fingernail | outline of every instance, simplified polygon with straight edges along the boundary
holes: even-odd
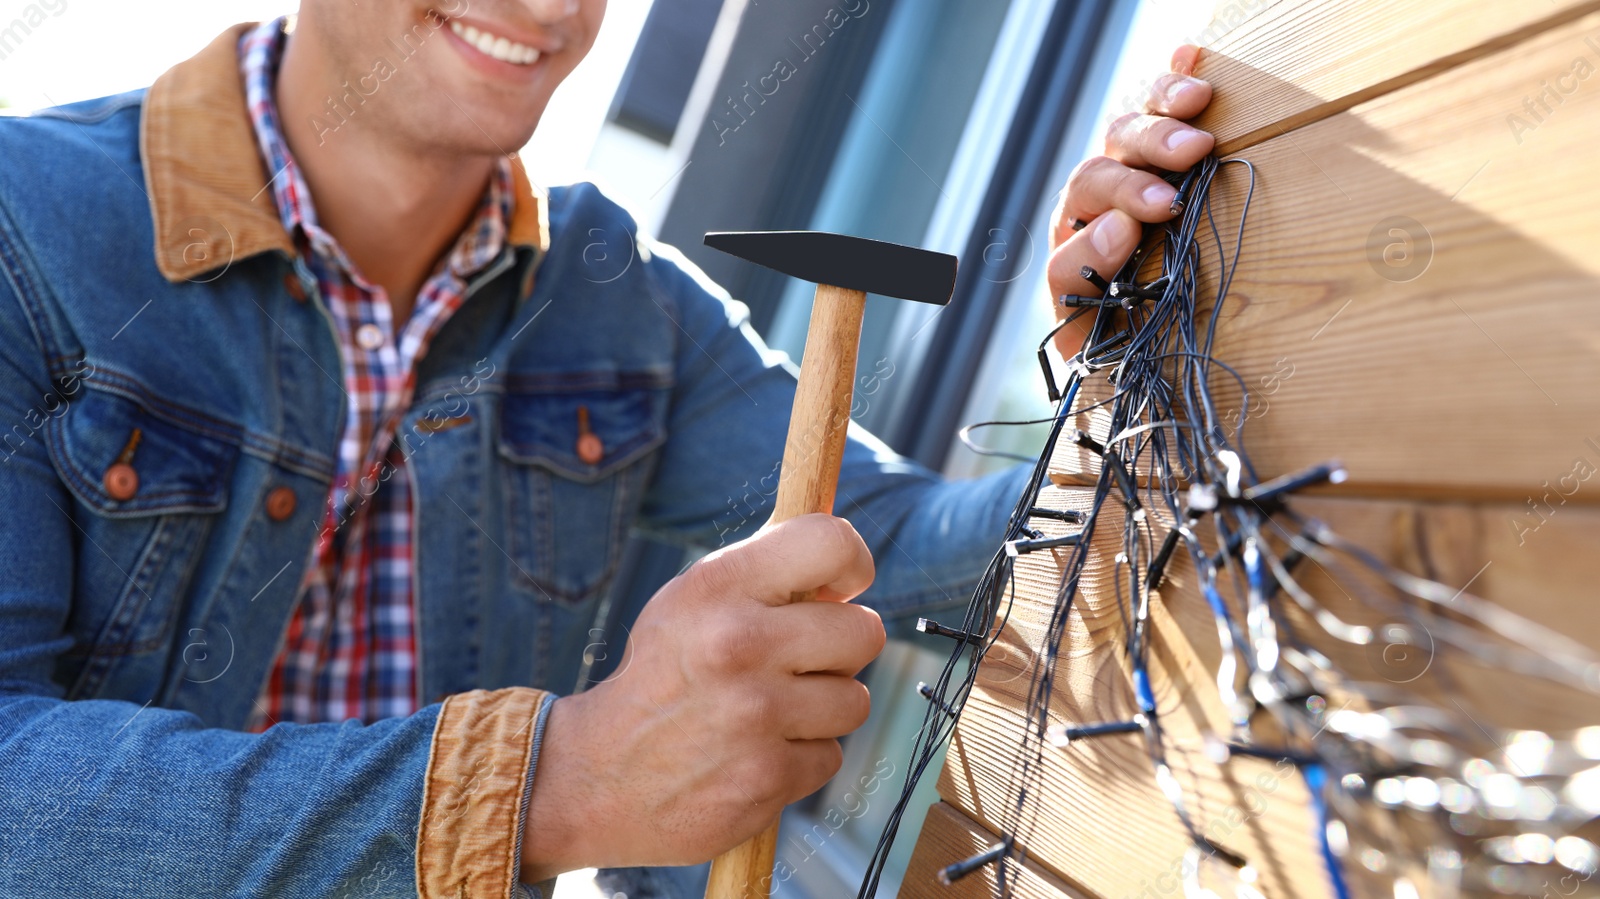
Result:
[[[1166,87],[1165,98],[1169,104],[1176,104],[1181,97],[1199,87],[1199,82],[1195,79],[1187,77],[1180,77],[1172,80]]]
[[[1142,191],[1141,196],[1146,203],[1164,209],[1169,208],[1176,195],[1176,190],[1171,186],[1165,183],[1158,183],[1149,186]]]
[[[1164,144],[1168,150],[1176,151],[1184,145],[1201,137],[1203,133],[1199,130],[1185,127],[1175,128],[1166,138]]]
[[[1097,252],[1102,256],[1109,257],[1122,245],[1128,242],[1132,237],[1129,224],[1121,215],[1104,215],[1095,221],[1091,242]]]

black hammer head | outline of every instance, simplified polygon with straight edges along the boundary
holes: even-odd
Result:
[[[949,303],[956,279],[957,259],[951,255],[870,239],[818,231],[772,231],[764,232],[708,232],[704,238],[705,245],[809,282],[939,305]]]

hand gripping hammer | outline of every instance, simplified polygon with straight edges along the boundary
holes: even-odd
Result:
[[[705,245],[817,285],[771,522],[780,522],[805,513],[832,513],[851,411],[859,340],[867,292],[943,306],[950,301],[956,280],[957,258],[946,254],[847,235],[809,231],[715,232],[705,234]],[[764,832],[713,861],[706,899],[754,899],[769,896],[778,831],[777,819]],[[814,599],[811,592],[793,594],[794,602]]]

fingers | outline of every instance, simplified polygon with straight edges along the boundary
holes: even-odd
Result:
[[[1048,267],[1048,278],[1052,295],[1058,297],[1064,294],[1099,295],[1099,291],[1080,275],[1082,268],[1087,265],[1103,277],[1112,277],[1137,247],[1142,235],[1140,223],[1121,209],[1113,209],[1097,218],[1082,230],[1075,233],[1052,253]]]
[[[710,599],[750,597],[768,605],[787,605],[793,593],[816,589],[819,599],[841,601],[857,596],[871,584],[875,572],[872,558],[863,540],[845,520],[822,514],[809,514],[764,529],[751,538],[712,553],[697,562],[685,575],[691,585],[691,592]]]
[[[1116,120],[1108,130],[1106,142],[1106,155],[1130,167],[1181,171],[1189,169],[1214,148],[1212,135],[1181,122],[1199,115],[1212,102],[1213,90],[1207,81],[1193,77],[1202,50],[1194,45],[1183,45],[1175,51],[1171,60],[1171,71],[1157,79],[1145,101],[1145,115],[1131,113]]]
[[[1121,209],[1113,209],[1097,218],[1082,230],[1075,233],[1053,251],[1048,264],[1048,277],[1052,298],[1067,294],[1099,296],[1100,291],[1081,276],[1082,267],[1088,266],[1103,277],[1111,278],[1137,247],[1142,235],[1142,229],[1138,221]],[[1087,333],[1087,319],[1081,319],[1057,332],[1056,347],[1064,358],[1070,358],[1078,352]],[[1057,314],[1062,317],[1067,311],[1057,306]]]
[[[785,695],[783,734],[789,740],[813,740],[838,738],[856,730],[867,720],[871,705],[867,688],[854,678],[815,674],[797,677]]]
[[[1143,115],[1130,113],[1115,120],[1108,130],[1106,140],[1106,155],[1130,168],[1150,168],[1182,172],[1192,167],[1214,147],[1215,141],[1212,135],[1175,119],[1160,115]],[[1209,86],[1206,90],[1209,101]]]
[[[851,677],[858,673],[882,651],[886,638],[882,620],[875,610],[851,604],[814,602],[792,604],[773,611],[769,619],[781,637],[774,645],[774,661],[785,671],[798,675],[820,673]]]
[[[1145,110],[1150,113],[1181,119],[1189,119],[1199,115],[1209,103],[1212,97],[1212,86],[1206,81],[1174,72],[1163,76],[1156,81],[1146,101]]]
[[[835,739],[816,739],[791,742],[787,767],[794,773],[789,792],[784,798],[784,805],[791,804],[815,792],[836,775],[842,766],[843,754],[839,741]]]
[[[1201,48],[1195,45],[1182,45],[1176,49],[1171,60],[1170,67],[1172,72],[1187,76],[1193,74],[1201,55]]]
[[[1170,209],[1176,190],[1156,175],[1129,167],[1109,157],[1101,156],[1086,160],[1076,167],[1069,179],[1064,201],[1064,210],[1067,216],[1082,221],[1092,221],[1112,209],[1123,209],[1143,222],[1164,222],[1172,217]],[[1071,237],[1069,233],[1056,235],[1058,241]]]
[[[1200,55],[1200,48],[1185,44],[1172,55],[1172,71],[1158,78],[1145,103],[1146,113],[1129,113],[1115,120],[1107,130],[1104,155],[1085,161],[1074,170],[1054,217],[1052,246],[1057,246],[1070,237],[1074,223],[1087,223],[1111,209],[1122,209],[1139,220],[1152,223],[1170,220],[1175,190],[1152,171],[1187,171],[1215,148],[1214,136],[1181,121],[1199,115],[1213,99],[1210,83],[1192,76]]]
[[[1149,170],[1187,171],[1215,147],[1213,135],[1163,115],[1128,114],[1114,121],[1107,132],[1105,155],[1088,159],[1077,166],[1069,179],[1057,220],[1063,224],[1067,218],[1087,222],[1113,208],[1121,208],[1145,222],[1161,222],[1172,218],[1170,207],[1176,190]],[[1196,113],[1210,101],[1211,89],[1206,83],[1166,75],[1162,82],[1181,85],[1185,88],[1181,101],[1172,101],[1175,107]],[[1058,242],[1067,236],[1058,231],[1055,237]]]
[[[1157,79],[1145,104],[1146,114],[1130,113],[1115,120],[1107,131],[1105,155],[1084,161],[1073,171],[1053,218],[1052,251],[1048,275],[1052,296],[1100,294],[1080,273],[1086,265],[1104,278],[1110,278],[1135,250],[1141,237],[1140,222],[1157,223],[1171,220],[1176,189],[1152,172],[1189,170],[1215,148],[1213,135],[1180,121],[1199,115],[1213,99],[1210,84],[1193,76],[1202,51],[1196,46],[1184,45],[1173,53],[1170,73]],[[1060,329],[1055,340],[1058,348],[1066,358],[1078,353],[1087,332],[1083,321]],[[1067,313],[1058,307],[1058,318]]]

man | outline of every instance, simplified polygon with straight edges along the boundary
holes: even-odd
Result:
[[[297,22],[235,27],[146,90],[0,121],[0,419],[6,426],[0,475],[0,879],[4,896],[537,896],[536,884],[576,867],[699,863],[747,838],[839,768],[838,738],[865,720],[869,697],[854,677],[884,643],[883,620],[966,598],[1026,473],[946,485],[859,433],[846,454],[838,518],[815,514],[759,531],[764,513],[730,525],[726,498],[769,473],[780,454],[794,378],[743,323],[743,311],[668,248],[640,240],[638,263],[604,283],[583,276],[590,228],[634,231],[625,215],[588,185],[537,193],[508,151],[526,143],[554,89],[592,45],[605,0],[456,0],[450,3],[303,0]],[[1139,240],[1138,221],[1165,221],[1172,191],[1147,169],[1186,169],[1211,148],[1210,136],[1181,124],[1210,100],[1188,47],[1158,85],[1148,115],[1119,119],[1105,157],[1079,168],[1058,210],[1049,275],[1053,294],[1084,291],[1078,268],[1115,269]],[[560,699],[543,687],[567,688],[626,533],[635,525],[694,544],[738,537],[665,586],[635,622],[618,677]],[[789,605],[791,592],[816,588],[821,602]]]

